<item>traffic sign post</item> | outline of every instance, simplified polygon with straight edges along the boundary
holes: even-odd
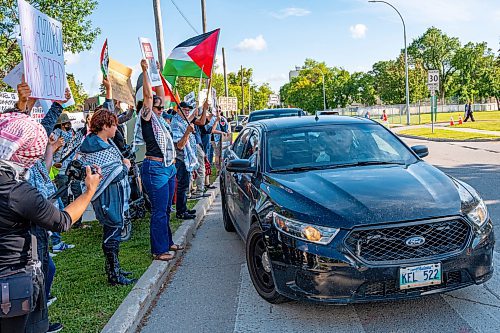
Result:
[[[436,91],[439,91],[439,70],[429,70],[428,73],[428,78],[427,85],[431,95],[430,105],[431,107],[431,128],[433,134],[434,132],[434,124],[437,119],[437,97],[435,94]]]

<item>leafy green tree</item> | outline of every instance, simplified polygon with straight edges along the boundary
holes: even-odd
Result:
[[[63,27],[63,38],[64,50],[75,53],[91,49],[93,43],[100,32],[100,28],[94,28],[91,21],[88,18],[96,8],[98,3],[96,0],[67,0],[63,1],[43,0],[30,0],[29,2],[39,10],[61,22]],[[22,58],[16,39],[18,32],[19,19],[16,0],[0,0],[0,77],[4,77]],[[0,81],[0,89],[7,89],[7,87]]]
[[[88,97],[88,95],[85,91],[81,82],[75,80],[74,74],[68,72],[67,77],[68,84],[71,90],[73,99],[75,100],[75,105],[68,108],[66,110],[70,112],[76,112],[81,111],[85,101]]]
[[[449,83],[456,69],[453,65],[452,61],[456,53],[460,47],[460,43],[457,37],[449,37],[440,30],[434,27],[430,27],[424,34],[413,41],[408,48],[409,56],[413,59],[419,59],[421,60],[425,70],[436,69],[440,71],[440,87],[441,97],[444,98],[449,87]]]

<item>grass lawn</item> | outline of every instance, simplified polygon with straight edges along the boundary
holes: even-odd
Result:
[[[63,234],[63,240],[68,243],[75,244],[75,248],[58,254],[54,259],[56,266],[56,274],[52,289],[52,293],[59,299],[49,308],[49,316],[52,322],[61,322],[64,326],[64,332],[84,333],[89,332],[100,332],[118,307],[134,286],[120,286],[112,287],[108,285],[104,269],[104,258],[101,247],[102,237],[102,228],[98,222],[94,221],[91,229],[75,229]],[[145,218],[133,222],[132,238],[120,245],[120,261],[123,268],[133,272],[134,277],[139,278],[153,261],[150,252],[149,229],[149,215]],[[171,222],[172,233],[176,230],[183,221],[172,217]],[[191,199],[188,203],[190,209],[198,202]]]
[[[402,134],[415,136],[419,136],[425,138],[440,138],[452,140],[460,140],[483,139],[498,139],[498,136],[492,136],[481,134],[465,132],[461,132],[457,131],[442,129],[434,129],[434,133],[432,133],[430,128],[418,128],[414,129],[400,130],[397,134]]]
[[[461,127],[496,131],[500,131],[500,111],[477,111],[473,113],[476,121],[473,123],[469,121],[461,125],[455,125]],[[437,122],[449,122],[451,117],[453,117],[455,124],[458,124],[459,116],[464,116],[463,112],[442,113],[438,112],[437,117]],[[420,122],[418,115],[411,115],[410,121],[412,125],[419,124],[430,124],[431,122],[430,114],[420,114]],[[389,122],[393,124],[401,124],[399,115],[396,116],[389,116]],[[406,124],[406,115],[402,115],[402,120],[403,124]],[[375,120],[379,121],[381,120],[377,119]]]

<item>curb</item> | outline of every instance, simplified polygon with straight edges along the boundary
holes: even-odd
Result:
[[[400,134],[396,132],[394,132],[397,136],[406,138],[424,140],[428,141],[443,142],[495,142],[500,141],[500,138],[490,139],[477,139],[461,140],[457,140],[441,138],[430,138],[419,136]]]
[[[168,261],[153,261],[149,267],[140,278],[134,287],[126,297],[100,333],[131,333],[136,331],[146,313],[167,279],[171,270],[184,253],[185,249],[181,254],[177,254],[174,260]],[[173,236],[174,243],[183,245],[185,247],[190,242],[215,199],[220,193],[218,177],[213,183],[216,188],[207,192],[210,196],[199,201],[194,207],[198,213],[195,219],[186,221],[177,229]]]

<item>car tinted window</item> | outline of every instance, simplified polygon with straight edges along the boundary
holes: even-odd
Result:
[[[331,125],[289,129],[270,132],[267,142],[267,155],[268,165],[271,170],[287,169],[305,167],[332,167],[351,164],[364,163],[394,163],[409,164],[417,161],[416,157],[392,134],[377,124],[340,124],[338,125]]]
[[[251,135],[249,137],[247,146],[245,148],[243,153],[241,157],[243,159],[249,159],[251,163],[252,166],[257,166],[257,160],[260,140],[259,139],[259,133],[256,131],[252,131]]]
[[[249,129],[246,129],[237,139],[233,145],[233,152],[240,158],[242,158],[243,152],[248,141],[249,136],[251,132]]]

